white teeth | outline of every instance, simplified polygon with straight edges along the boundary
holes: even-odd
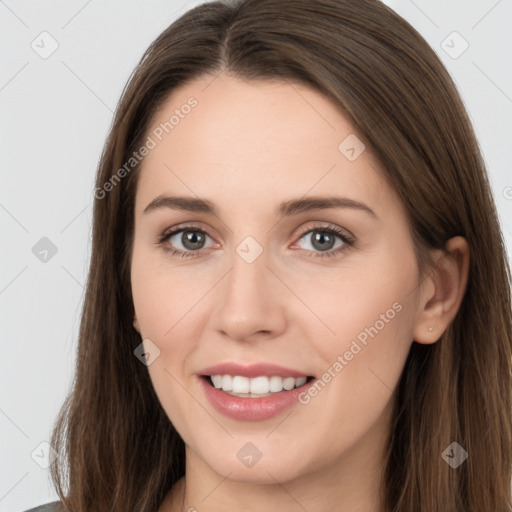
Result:
[[[269,380],[266,376],[263,376],[250,379],[250,392],[257,394],[264,394],[268,393],[270,389]]]
[[[215,376],[211,376],[212,382],[217,389],[221,388],[222,386],[222,380],[223,380],[221,375],[213,375]]]
[[[289,378],[285,378],[283,381],[283,388],[286,390],[290,390],[294,388],[295,386],[295,379],[290,377]]]
[[[224,391],[228,391],[232,390],[232,377],[229,375],[224,375],[220,377],[222,378],[221,384],[223,384],[221,386]]]
[[[242,376],[234,376],[232,380],[232,391],[235,393],[249,393],[250,387],[250,379],[246,377]]]
[[[306,377],[295,378],[291,377],[283,378],[279,376],[261,376],[254,378],[250,378],[243,376],[219,375],[212,375],[210,378],[215,388],[228,392],[233,395],[238,395],[246,397],[258,397],[267,396],[273,393],[280,392],[283,390],[291,390],[297,387],[303,386],[307,381]]]
[[[305,384],[307,380],[307,377],[303,377],[295,379],[295,386],[298,387],[299,387]]]
[[[269,387],[271,392],[278,392],[282,391],[283,387],[283,380],[281,377],[277,376],[271,376],[269,380]]]

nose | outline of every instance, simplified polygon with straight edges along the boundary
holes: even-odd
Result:
[[[276,271],[270,268],[266,250],[254,261],[250,263],[245,260],[236,253],[233,255],[231,268],[218,285],[215,298],[216,304],[213,313],[212,320],[215,330],[225,337],[238,341],[248,341],[265,338],[272,339],[280,336],[286,330],[287,316],[287,304],[290,304],[290,293],[277,276]]]

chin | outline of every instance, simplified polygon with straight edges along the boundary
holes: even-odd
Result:
[[[259,441],[256,436],[252,442],[250,435],[243,438],[230,439],[229,446],[218,444],[218,450],[211,451],[211,448],[203,452],[194,450],[199,457],[216,473],[225,477],[230,480],[242,483],[263,484],[274,484],[278,482],[290,481],[307,473],[308,467],[314,465],[313,461],[306,461],[302,451],[293,447],[283,451],[284,442],[276,438],[274,445],[267,440]]]

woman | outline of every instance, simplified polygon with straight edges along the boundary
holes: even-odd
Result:
[[[509,511],[511,507],[511,312],[509,271],[490,187],[472,127],[453,82],[434,52],[414,29],[390,9],[376,0],[244,0],[230,3],[212,2],[193,8],[162,33],[145,54],[122,95],[97,173],[91,263],[82,317],[75,383],[58,419],[51,443],[61,454],[51,468],[63,509],[75,512],[97,510],[136,511],[323,510],[394,512]]]

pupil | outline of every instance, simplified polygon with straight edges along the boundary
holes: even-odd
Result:
[[[202,234],[195,232],[188,231],[183,233],[183,239],[182,241],[185,247],[189,249],[195,249],[200,248],[201,242],[203,242],[202,238],[203,238]]]
[[[323,250],[327,250],[332,248],[333,237],[329,234],[324,233],[316,232],[317,233],[313,238],[313,245],[318,249]],[[329,239],[330,238],[331,243],[329,247],[327,247],[325,243],[322,243]],[[318,247],[316,246],[317,242],[320,242],[320,245]]]

